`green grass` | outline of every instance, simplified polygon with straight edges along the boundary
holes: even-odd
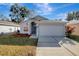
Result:
[[[0,36],[0,45],[7,45],[5,44],[10,45],[27,45],[36,46],[37,42],[36,44],[37,40],[37,39],[30,38],[26,37],[17,37],[10,35],[2,35],[4,36]]]
[[[75,35],[70,35],[70,37],[68,38],[70,38],[78,42],[79,42],[79,36]]]
[[[24,37],[17,37],[10,35],[4,35],[0,36],[0,55],[5,56],[20,56],[18,55],[23,56],[28,55],[26,56],[30,55],[33,56],[31,55],[35,55],[37,42],[37,39],[30,38]]]

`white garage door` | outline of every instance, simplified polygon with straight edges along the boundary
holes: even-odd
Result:
[[[64,25],[40,25],[38,31],[39,29],[39,36],[64,36],[65,32],[65,30]]]

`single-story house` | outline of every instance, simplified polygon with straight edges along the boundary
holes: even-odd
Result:
[[[41,16],[36,16],[26,21],[22,21],[20,27],[20,33],[26,34],[27,33],[33,35],[37,36],[35,37],[44,36],[65,36],[65,26],[66,22],[62,21],[58,21],[48,20],[48,19]]]
[[[25,21],[22,21],[20,24],[20,33],[24,34],[28,33],[29,34],[34,34],[32,33],[36,30],[35,29],[33,30],[34,27],[36,27],[36,23],[34,22],[42,20],[48,20],[48,19],[41,16],[36,16],[34,17],[29,19]]]
[[[0,34],[3,33],[7,33],[14,32],[18,30],[20,30],[19,24],[14,23],[9,21],[0,21]]]
[[[72,34],[73,35],[79,35],[79,20],[72,20],[73,21],[69,21],[67,24],[67,26],[69,26],[73,28],[74,27]]]

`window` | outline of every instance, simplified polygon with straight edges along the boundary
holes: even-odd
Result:
[[[28,31],[28,27],[24,27],[24,31]]]

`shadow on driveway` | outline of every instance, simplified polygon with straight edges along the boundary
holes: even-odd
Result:
[[[63,43],[74,45],[76,44],[71,40],[65,37],[57,36],[59,37],[53,36],[48,37],[50,36],[41,36],[40,38],[39,36],[37,47],[61,47],[60,44],[65,44]]]

